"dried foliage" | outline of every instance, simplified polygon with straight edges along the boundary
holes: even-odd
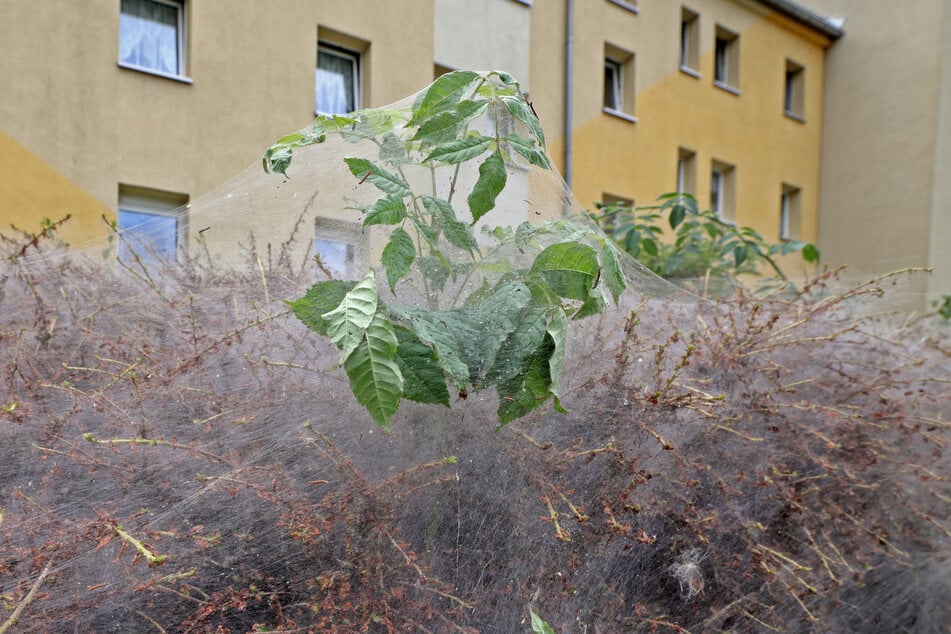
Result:
[[[542,408],[496,433],[493,396],[456,401],[451,409],[418,405],[402,408],[389,435],[381,433],[351,395],[332,348],[307,332],[279,300],[299,294],[311,281],[282,256],[250,251],[247,270],[223,270],[193,260],[164,270],[92,261],[35,245],[0,271],[0,355],[3,411],[0,415],[0,631],[313,632],[511,632],[531,629],[529,606],[557,632],[945,631],[951,619],[951,490],[948,448],[951,405],[951,347],[945,334],[923,322],[899,325],[868,310],[886,279],[834,294],[818,278],[795,298],[759,299],[741,293],[715,302],[676,302],[647,297],[620,313],[587,321],[571,339],[561,415]]]

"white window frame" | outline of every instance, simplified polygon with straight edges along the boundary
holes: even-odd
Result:
[[[613,116],[634,123],[638,121],[635,115],[636,83],[636,56],[634,52],[622,49],[606,42],[604,46],[604,66],[605,70],[603,102],[603,112]]]
[[[780,239],[783,241],[800,240],[801,227],[796,225],[801,223],[800,205],[801,203],[801,188],[783,183],[780,201]]]
[[[786,116],[799,121],[804,121],[805,95],[805,67],[791,60],[787,59],[785,64],[784,85],[784,103],[783,101],[784,113]]]
[[[318,40],[318,51],[315,69],[315,101],[314,108],[317,115],[349,114],[347,113],[334,113],[323,111],[318,108],[318,101],[319,87],[316,74],[319,70],[319,61],[320,53],[334,56],[351,62],[353,71],[353,92],[352,97],[354,106],[352,111],[359,110],[362,106],[361,102],[362,88],[362,53],[358,51],[320,40]]]
[[[121,61],[121,22],[122,10],[120,1],[120,22],[119,29],[120,46],[118,66],[127,69],[154,75],[186,83],[192,83],[192,79],[186,74],[186,48],[186,9],[184,0],[141,0],[172,7],[176,10],[177,19],[176,30],[177,64],[176,73],[171,73],[155,68]]]
[[[735,193],[736,189],[735,180],[735,166],[714,159],[711,168],[710,193],[710,207],[723,222],[735,224]]]
[[[740,64],[739,35],[717,24],[715,36],[714,59],[714,85],[728,92],[739,95],[739,68]]]
[[[120,185],[116,219],[119,230],[128,234],[141,233],[143,230],[135,231],[136,225],[125,227],[120,226],[122,212],[127,212],[154,217],[155,221],[166,219],[174,222],[174,245],[171,252],[156,253],[149,250],[149,245],[127,245],[128,239],[120,239],[118,256],[125,261],[124,250],[145,247],[145,252],[134,251],[141,259],[150,260],[157,256],[173,260],[187,240],[187,217],[183,205],[187,205],[188,199],[186,195],[137,187]]]
[[[604,108],[609,110],[620,111],[623,109],[623,63],[617,60],[606,57],[604,61],[605,71]]]
[[[678,150],[677,173],[677,192],[694,195],[696,187],[696,152],[682,147]]]
[[[699,61],[699,31],[700,17],[698,13],[685,6],[681,6],[681,34],[679,67],[682,72],[695,77],[701,77],[698,69]]]

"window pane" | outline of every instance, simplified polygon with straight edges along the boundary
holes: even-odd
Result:
[[[621,92],[620,85],[620,65],[612,60],[605,60],[604,89],[604,99],[603,103],[604,107],[616,110],[620,110],[620,96]]]
[[[119,62],[135,65],[171,74],[179,74],[179,36],[178,32],[179,14],[179,7],[150,0],[122,0],[120,18],[120,39]]]
[[[127,260],[135,255],[144,260],[152,260],[158,257],[173,257],[177,246],[178,223],[177,218],[165,215],[119,209],[118,214],[118,227],[123,233],[123,237],[119,244],[119,259]]]
[[[349,246],[345,243],[327,239],[319,238],[314,238],[314,250],[315,254],[319,254],[324,265],[333,272],[341,275],[347,273],[347,265],[351,258],[348,257]]]
[[[337,54],[320,48],[318,55],[316,77],[316,89],[315,108],[318,113],[327,114],[346,114],[352,112],[357,108],[355,96],[356,87],[357,63],[355,58]]]

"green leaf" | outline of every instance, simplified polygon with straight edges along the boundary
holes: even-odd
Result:
[[[414,217],[412,220],[414,226],[419,233],[432,249],[438,249],[438,232],[431,226],[422,220]]]
[[[671,210],[669,218],[669,222],[672,229],[676,229],[684,219],[686,215],[686,208],[680,205],[675,205]]]
[[[434,147],[424,161],[436,161],[446,164],[452,164],[461,163],[477,157],[489,149],[494,140],[480,135],[473,135],[460,140],[447,143]]]
[[[820,257],[820,253],[814,244],[808,243],[803,247],[802,252],[803,258],[808,262],[813,263],[817,263]]]
[[[610,291],[615,304],[617,304],[620,296],[627,287],[626,279],[621,268],[620,257],[620,253],[611,241],[607,240],[603,240],[601,244],[602,250],[602,276],[606,285]],[[655,256],[656,254],[656,244],[655,246]]]
[[[481,385],[486,386],[508,381],[522,373],[530,358],[540,346],[546,330],[545,313],[544,309],[529,307],[520,315],[515,328],[506,338],[500,347],[494,362],[490,369],[486,372]]]
[[[516,228],[515,235],[515,242],[517,249],[522,250],[528,246],[531,239],[537,232],[537,228],[529,222],[525,221]]]
[[[416,256],[416,251],[412,238],[405,230],[399,227],[392,232],[388,243],[382,251],[382,263],[385,268],[390,290],[395,293],[395,286],[398,281],[407,275]]]
[[[386,132],[380,145],[379,159],[388,163],[394,166],[398,166],[406,163],[409,159],[407,155],[406,146],[404,142],[397,136],[391,132]]]
[[[564,310],[559,307],[552,311],[552,315],[546,330],[554,345],[549,362],[550,383],[549,388],[550,393],[557,399],[559,396],[560,388],[565,362],[567,331],[567,318]]]
[[[407,210],[401,196],[390,194],[377,200],[368,210],[363,222],[363,227],[367,227],[373,225],[392,225],[397,224],[403,221],[407,214]]]
[[[339,306],[346,294],[353,289],[357,282],[351,281],[330,280],[318,283],[311,287],[304,296],[288,303],[295,315],[305,326],[323,336],[328,336],[328,321],[323,318],[324,314]]]
[[[375,315],[378,304],[378,297],[374,272],[372,268],[365,277],[345,295],[339,305],[334,309],[321,316],[327,323],[327,335],[341,352],[341,362],[345,361],[364,337],[364,333]]]
[[[343,364],[350,381],[350,386],[359,403],[365,407],[377,424],[385,430],[389,430],[389,420],[398,408],[403,389],[404,381],[399,367],[396,361],[398,342],[393,326],[383,316],[376,314],[371,320]]]
[[[362,180],[366,179],[382,191],[403,197],[411,195],[412,191],[402,178],[388,171],[366,159],[353,157],[344,159],[352,174]]]
[[[585,300],[580,308],[572,315],[572,319],[575,320],[599,314],[605,311],[606,307],[606,303],[605,294],[600,286],[590,290],[588,296]]]
[[[432,346],[436,353],[438,362],[453,384],[460,389],[469,383],[469,367],[463,360],[460,344],[453,331],[464,332],[463,324],[459,324],[456,315],[444,311],[432,313],[426,311],[393,306],[388,309],[393,317],[405,322],[421,341]]]
[[[555,346],[551,336],[546,332],[539,346],[526,361],[524,371],[511,379],[498,384],[497,389],[500,400],[498,410],[499,428],[535,409],[545,402],[550,395],[549,388],[551,383],[550,362]]]
[[[396,360],[404,380],[402,397],[420,403],[440,404],[450,407],[448,390],[446,384],[445,372],[439,364],[435,351],[424,343],[410,330],[401,326],[395,326],[398,345]]]
[[[483,215],[494,208],[497,196],[504,189],[507,177],[506,169],[500,152],[496,150],[486,158],[479,168],[479,178],[468,198],[468,203],[473,219],[472,224],[476,223]]]
[[[455,112],[450,111],[440,113],[422,122],[416,133],[411,139],[411,141],[424,141],[432,144],[437,143],[441,143],[456,138],[466,123],[462,116]]]
[[[656,257],[658,254],[658,247],[656,241],[649,238],[645,238],[640,241],[640,247],[644,252],[653,257]]]
[[[555,630],[529,607],[531,624],[533,634],[555,634]]]
[[[588,299],[590,289],[593,287],[599,268],[597,254],[590,246],[572,242],[563,242],[549,246],[538,255],[532,265],[531,272],[542,275],[554,292],[561,297],[583,301]]]
[[[280,147],[278,148],[271,148],[266,152],[263,161],[265,173],[272,171],[286,176],[286,172],[292,160],[292,151],[290,147]]]
[[[511,115],[520,121],[526,124],[540,146],[545,147],[545,137],[540,123],[535,115],[521,96],[515,96],[511,97],[503,97],[503,102]]]
[[[519,154],[533,164],[545,169],[551,169],[552,166],[548,158],[543,151],[536,147],[535,140],[522,137],[515,135],[506,135],[503,139]]]
[[[479,77],[478,73],[470,71],[454,71],[438,77],[426,90],[418,104],[414,107],[412,116],[407,126],[415,126],[436,114],[450,110],[456,107],[465,92]]]
[[[499,352],[509,335],[517,329],[522,309],[527,306],[530,300],[529,288],[519,280],[512,280],[503,283],[485,293],[472,294],[463,308],[441,312],[446,313],[455,313],[453,322],[461,326],[457,335],[461,349],[470,371],[470,383],[480,384],[487,371],[494,365]]]
[[[478,249],[478,244],[468,225],[458,220],[452,206],[448,201],[430,196],[424,195],[423,200],[424,207],[434,218],[438,226],[444,233],[448,241],[453,245],[466,251],[471,254]]]

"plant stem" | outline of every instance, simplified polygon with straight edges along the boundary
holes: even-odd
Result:
[[[49,560],[37,579],[31,587],[28,593],[18,605],[11,615],[0,627],[0,634],[4,634],[17,624],[20,617],[24,611],[35,599],[38,591],[46,579],[52,566],[52,561]]]

